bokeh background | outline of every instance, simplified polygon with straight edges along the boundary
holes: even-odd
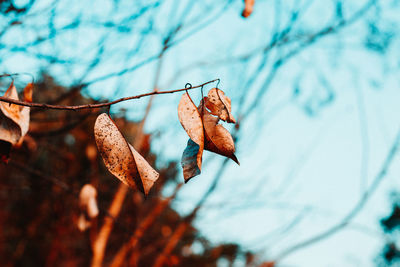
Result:
[[[245,19],[241,15],[244,5],[243,0],[197,1],[173,0],[127,1],[4,0],[0,2],[0,72],[6,74],[16,73],[15,82],[20,92],[33,75],[35,81],[34,102],[68,104],[95,103],[153,91],[184,88],[186,83],[197,85],[219,77],[219,86],[232,100],[232,111],[238,122],[235,126],[227,125],[235,139],[240,166],[217,155],[205,152],[202,174],[184,185],[179,161],[188,139],[177,118],[177,107],[181,93],[139,99],[112,105],[111,114],[126,137],[161,173],[161,178],[146,200],[137,192],[124,188],[105,168],[95,148],[93,137],[93,122],[100,109],[74,112],[33,109],[30,131],[22,147],[13,149],[9,165],[0,165],[0,260],[7,266],[94,266],[94,245],[104,226],[110,230],[101,261],[104,266],[273,266],[398,266],[400,262],[399,130],[400,124],[400,0],[336,1],[305,0],[300,1],[256,0],[252,14]],[[78,195],[84,183],[92,183],[97,188],[100,214],[88,231],[80,232],[75,224],[80,213]],[[10,82],[9,77],[2,77],[0,92],[5,92]],[[194,101],[201,100],[201,90],[191,90]],[[121,200],[119,211],[109,209],[119,196]],[[138,236],[145,220],[151,221]],[[204,86],[206,93],[216,83]]]

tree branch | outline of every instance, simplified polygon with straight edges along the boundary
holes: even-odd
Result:
[[[203,87],[203,86],[214,82],[220,79],[215,79],[210,81],[209,81],[199,85],[188,87],[190,88],[185,88],[173,90],[161,91],[155,91],[148,93],[127,97],[121,98],[110,102],[94,104],[90,104],[71,106],[58,105],[54,105],[43,103],[31,103],[12,99],[0,96],[0,101],[12,104],[23,106],[39,108],[47,109],[68,110],[75,110],[90,109],[106,107],[122,102],[134,99],[138,99],[144,97],[155,95],[174,93],[194,89]]]

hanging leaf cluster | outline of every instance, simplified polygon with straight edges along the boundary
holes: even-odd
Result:
[[[8,162],[9,157],[12,146],[19,146],[22,144],[24,137],[27,133],[29,129],[30,115],[30,109],[29,107],[6,103],[7,102],[0,102],[0,162]],[[14,85],[13,81],[5,93],[4,97],[15,100],[19,100],[19,99],[16,87]],[[33,84],[29,83],[25,88],[23,93],[25,102],[32,102]]]
[[[214,88],[208,92],[208,96],[202,99],[198,107],[195,105],[187,92],[182,95],[178,108],[178,115],[180,122],[187,133],[189,137],[186,149],[184,150],[181,161],[185,182],[201,173],[202,157],[204,149],[221,155],[230,158],[238,164],[240,164],[235,155],[235,147],[233,139],[229,131],[219,124],[219,120],[231,123],[236,122],[231,112],[231,102],[230,98],[226,96],[222,90]]]
[[[204,97],[198,107],[192,101],[188,93],[184,93],[181,98],[178,108],[178,115],[180,122],[187,133],[189,138],[186,148],[183,153],[182,160],[183,175],[186,182],[193,177],[201,173],[202,157],[204,149],[221,155],[230,158],[238,164],[239,163],[234,153],[235,149],[234,141],[229,131],[219,124],[219,120],[231,123],[236,122],[231,112],[231,100],[226,96],[222,90],[213,87],[209,92],[207,97]],[[105,165],[112,174],[125,184],[142,192],[147,195],[159,176],[159,175],[141,155],[136,151],[132,145],[128,143],[108,114],[104,113],[97,117],[94,128],[94,134],[96,143]]]
[[[236,122],[231,112],[231,101],[222,90],[213,87],[200,102],[199,107],[195,105],[187,92],[183,94],[178,106],[178,114],[179,120],[189,137],[187,145],[182,156],[182,165],[185,182],[201,173],[203,151],[207,150],[231,159],[239,164],[235,154],[235,147],[233,139],[229,131],[219,124],[220,120],[230,123]],[[116,177],[125,184],[142,192],[146,196],[160,175],[153,169],[143,156],[139,154],[132,145],[128,143],[114,122],[108,114],[102,113],[97,117],[94,127],[94,135],[97,147],[107,169]],[[26,106],[0,102],[0,162],[8,162],[11,147],[21,145],[25,136],[28,132],[30,119],[30,108]],[[95,201],[96,191],[89,186],[83,188],[81,194],[92,197],[81,197],[81,206],[87,206],[86,217],[82,215],[79,223],[82,229],[86,229],[90,223],[85,217],[92,218],[97,216]],[[13,81],[3,96],[14,100],[20,100]],[[25,88],[23,92],[25,102],[32,103],[33,84],[29,83]]]

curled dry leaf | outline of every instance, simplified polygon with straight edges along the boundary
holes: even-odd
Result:
[[[224,156],[230,158],[238,164],[240,163],[234,153],[235,151],[235,147],[233,139],[231,135],[228,130],[223,127],[222,125],[218,124],[219,119],[213,116],[206,110],[204,110],[203,120],[205,133],[205,149]]]
[[[84,213],[81,213],[78,219],[77,224],[78,229],[82,232],[86,231],[91,226],[91,222],[88,220],[86,218]]]
[[[143,189],[138,173],[136,165],[131,151],[126,141],[112,120],[107,114],[103,113],[97,117],[94,128],[94,133],[96,144],[106,166],[111,173],[127,185],[134,188],[137,187],[143,192]]]
[[[2,114],[14,122],[20,128],[21,136],[22,137],[28,132],[30,116],[29,117],[30,108],[28,107],[11,104],[4,102],[0,102],[0,107]],[[12,84],[11,85],[5,93],[4,96],[5,97],[16,100],[19,100],[16,88],[15,87],[12,82]]]
[[[33,90],[34,86],[33,83],[28,83],[24,89],[23,94],[24,94],[24,98],[25,102],[27,102],[32,103],[33,99],[32,98],[33,94]]]
[[[88,217],[92,219],[98,216],[99,213],[99,209],[98,209],[96,197],[97,197],[97,192],[96,188],[92,185],[91,184],[87,184],[82,187],[79,195],[79,199],[81,208],[87,212]]]
[[[159,177],[159,173],[155,171],[145,159],[134,149],[132,145],[129,144],[129,147],[134,157],[139,173],[144,190],[145,195],[147,195],[149,191]]]
[[[4,115],[3,113],[0,113],[0,139],[13,145],[17,144],[21,137],[21,131],[20,127],[11,120],[5,116]]]
[[[199,168],[197,159],[200,148],[200,146],[196,143],[191,140],[193,139],[189,139],[187,145],[187,146],[184,151],[182,157],[181,162],[183,170],[185,182],[201,173],[201,168]]]
[[[244,0],[245,6],[242,12],[242,16],[245,18],[249,17],[253,11],[254,6],[255,2],[255,0]]]
[[[235,119],[231,113],[231,101],[229,97],[227,97],[223,91],[217,88],[212,88],[208,93],[208,97],[205,97],[204,100],[206,106],[210,111],[213,115],[218,116],[220,119],[229,123],[236,123]]]
[[[184,93],[181,98],[180,102],[178,106],[178,116],[181,124],[187,133],[189,135],[190,139],[182,157],[182,165],[185,182],[186,182],[193,177],[201,173],[202,157],[204,146],[204,136],[203,125],[202,120],[197,108],[191,99],[188,93]]]
[[[79,230],[83,232],[91,226],[91,220],[97,217],[99,213],[99,209],[98,209],[96,197],[97,197],[97,191],[95,187],[90,184],[87,184],[82,187],[79,195],[79,199],[81,211],[81,213],[78,219],[77,226]]]
[[[4,102],[0,102],[0,140],[12,144],[8,146],[1,146],[4,148],[0,150],[0,157],[2,162],[7,162],[11,146],[17,145],[18,143],[22,143],[24,137],[29,130],[30,112],[30,108]],[[12,82],[6,93],[5,91],[4,97],[11,98],[9,99],[19,100],[17,90]],[[5,147],[9,147],[9,149],[5,149]]]
[[[97,146],[99,151],[108,170],[125,184],[133,188],[137,188],[146,195],[147,195],[156,180],[158,179],[159,175],[145,160],[125,139],[115,124],[107,114],[103,113],[97,117],[94,128],[94,134]]]
[[[29,114],[30,108],[28,107],[11,104],[2,101],[0,107],[3,114],[14,122],[20,127],[21,131],[21,135],[23,136],[27,133],[29,126]],[[16,100],[19,100],[18,96],[17,91],[14,85],[12,84],[5,93],[4,96],[5,97]]]

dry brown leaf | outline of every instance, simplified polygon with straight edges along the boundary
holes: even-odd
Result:
[[[20,116],[20,107],[17,105],[4,102],[0,102],[0,107],[2,112],[9,118],[13,120],[19,120]],[[19,100],[17,91],[15,87],[13,81],[3,96],[11,99],[18,100]]]
[[[236,123],[235,119],[231,113],[231,101],[229,97],[227,97],[223,91],[217,88],[212,88],[208,93],[208,97],[204,97],[205,105],[208,108],[212,114],[219,117],[220,119],[229,123]]]
[[[125,139],[115,124],[107,114],[103,113],[97,117],[94,128],[94,133],[97,146],[99,151],[108,170],[125,184],[133,188],[137,188],[146,195],[147,195],[151,187],[158,178],[159,174],[152,168],[148,164],[140,155]]]
[[[33,99],[32,98],[34,86],[33,83],[28,83],[26,87],[25,87],[23,92],[24,96],[25,103],[26,102],[32,103]]]
[[[97,196],[97,191],[95,187],[90,184],[85,184],[81,189],[79,196],[79,200],[81,211],[80,215],[77,222],[77,226],[79,230],[83,232],[89,228],[90,228],[91,224],[91,220],[97,217],[99,213],[99,211],[96,198]]]
[[[88,220],[86,218],[84,213],[81,213],[78,219],[77,224],[78,229],[82,232],[86,231],[91,226],[91,222]]]
[[[189,138],[187,146],[184,151],[182,156],[181,163],[183,170],[183,171],[185,182],[187,182],[192,178],[195,176],[199,175],[201,172],[201,168],[199,168],[197,158],[200,148],[200,146],[194,142],[190,139]]]
[[[94,133],[96,144],[106,166],[109,171],[124,183],[133,188],[139,188],[139,190],[143,191],[143,186],[139,178],[138,172],[134,158],[128,144],[112,120],[107,114],[103,113],[97,117],[94,128]]]
[[[30,108],[25,106],[21,106],[4,102],[0,102],[0,108],[2,113],[8,118],[18,125],[20,129],[21,133],[21,137],[22,137],[28,132],[29,126],[30,114],[29,116],[30,110]],[[11,98],[9,99],[19,100],[19,99],[16,88],[15,87],[12,83],[6,92],[5,91],[4,97]]]
[[[201,170],[203,149],[204,149],[204,136],[203,125],[201,117],[195,105],[188,94],[184,93],[181,98],[180,102],[178,106],[178,116],[181,124],[189,136],[190,138],[188,145],[183,154],[182,159],[182,163],[184,178],[186,182],[193,177],[200,174]]]
[[[82,187],[79,195],[79,199],[81,208],[85,210],[87,213],[88,217],[92,219],[98,216],[99,212],[99,209],[98,209],[96,197],[97,197],[97,192],[96,188],[92,185],[91,184],[87,184]]]
[[[143,186],[145,195],[147,195],[157,179],[159,178],[159,173],[155,171],[145,159],[134,149],[132,145],[129,144],[129,146],[135,159],[136,163]]]
[[[201,117],[196,106],[193,102],[188,94],[184,93],[181,98],[180,102],[178,106],[178,116],[181,124],[189,136],[193,141],[199,145],[201,145],[204,141],[203,129]]]
[[[254,6],[255,2],[255,0],[244,0],[245,6],[242,12],[242,16],[245,18],[249,17],[253,11]]]
[[[17,144],[21,137],[21,130],[19,126],[14,122],[8,118],[4,116],[4,114],[0,112],[0,140],[2,140],[11,143],[11,145],[13,145]]]
[[[236,157],[234,153],[235,151],[235,147],[233,139],[231,135],[228,130],[223,127],[222,125],[218,124],[219,118],[215,117],[210,113],[206,110],[204,110],[203,120],[205,133],[205,149],[224,156],[230,158],[238,164],[240,164]]]
[[[260,265],[258,266],[261,267],[274,267],[276,263],[273,261],[267,261],[269,262],[264,262]]]
[[[23,139],[29,129],[30,112],[30,108],[4,102],[0,102],[0,140],[11,143],[11,145],[3,145],[0,151],[0,157],[2,162],[7,162],[11,148],[11,146],[15,146],[18,144],[22,144]],[[12,82],[10,86],[7,90],[3,96],[11,99],[19,100],[17,90]]]
[[[208,96],[201,101],[200,105],[197,109],[187,92],[182,97],[178,107],[178,113],[179,119],[183,127],[188,134],[190,138],[182,156],[181,162],[182,164],[184,177],[186,182],[193,177],[201,173],[202,154],[205,149],[232,159],[238,164],[239,163],[234,153],[235,151],[234,141],[228,130],[218,123],[219,119],[233,123],[236,121],[231,113],[231,100],[226,96],[222,90],[214,88],[209,91]]]

